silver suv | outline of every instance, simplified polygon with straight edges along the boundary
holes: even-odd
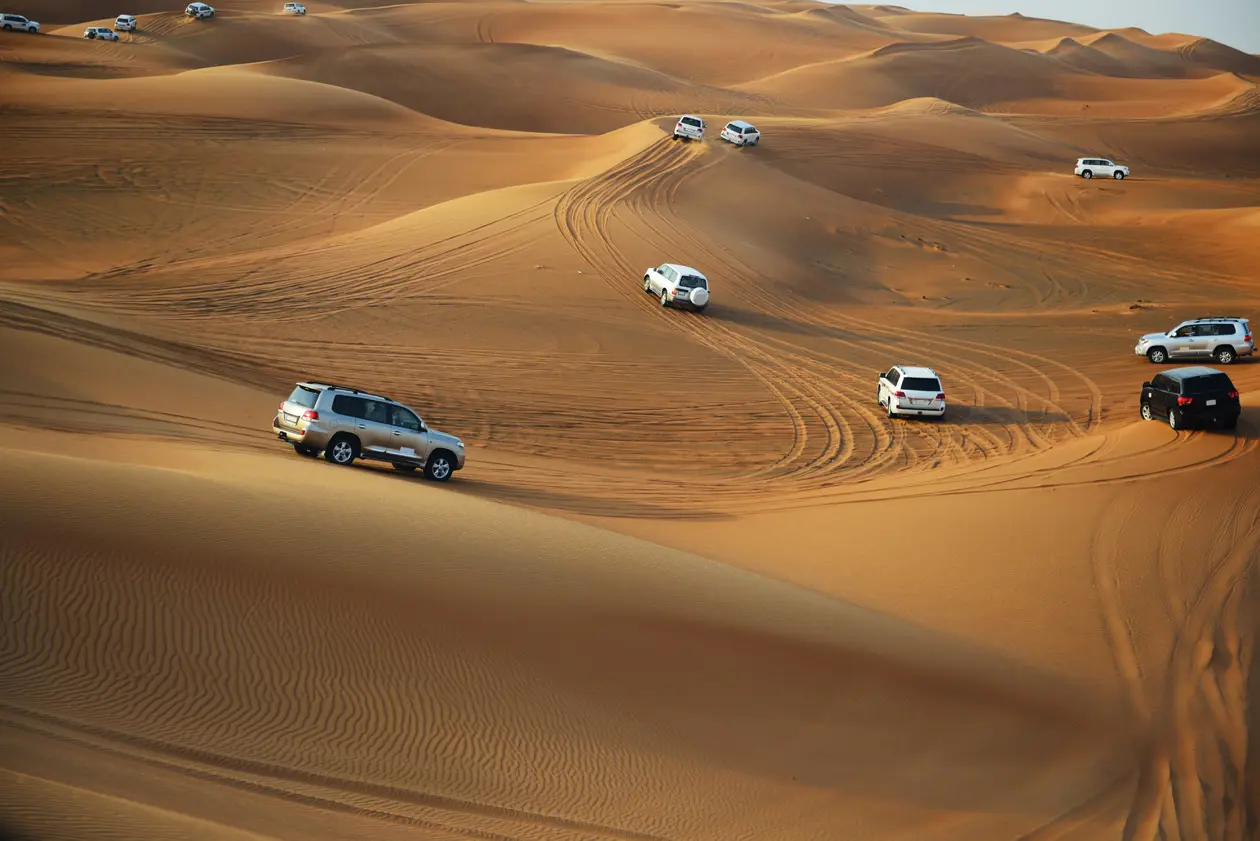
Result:
[[[465,445],[460,439],[430,428],[408,407],[389,398],[348,387],[320,383],[300,382],[280,406],[273,420],[273,431],[281,441],[291,444],[299,454],[313,458],[322,452],[327,461],[340,465],[350,465],[358,458],[388,462],[396,469],[407,472],[423,467],[425,478],[443,482],[465,465]]]
[[[1142,336],[1134,349],[1135,354],[1146,356],[1153,364],[1163,364],[1172,359],[1211,358],[1220,364],[1232,364],[1238,357],[1254,355],[1255,349],[1248,319],[1235,317],[1208,317],[1185,321],[1166,333],[1153,333]]]

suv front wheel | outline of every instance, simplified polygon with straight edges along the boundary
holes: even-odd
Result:
[[[432,454],[425,465],[424,474],[425,478],[435,481],[444,482],[449,479],[454,469],[454,457],[449,453],[439,449]]]
[[[324,454],[326,460],[337,465],[346,466],[351,464],[359,455],[360,450],[357,440],[352,436],[342,434],[334,437],[327,447]]]
[[[1162,364],[1166,362],[1168,357],[1166,349],[1162,347],[1155,347],[1148,350],[1147,355],[1148,360],[1154,364]]]

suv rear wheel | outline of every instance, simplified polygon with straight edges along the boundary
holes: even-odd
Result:
[[[342,434],[334,437],[327,447],[324,454],[326,460],[337,465],[346,466],[352,464],[354,460],[358,458],[360,451],[358,441],[352,436]]]
[[[1088,179],[1092,179],[1092,171],[1087,169],[1081,173],[1083,178]]]
[[[1216,349],[1214,353],[1215,360],[1220,364],[1225,365],[1231,364],[1235,358],[1235,353],[1232,347],[1223,346]]]
[[[1181,420],[1180,411],[1176,409],[1170,409],[1168,416],[1168,422],[1171,429],[1176,430],[1181,429]]]
[[[307,445],[299,444],[295,444],[294,447],[295,451],[300,455],[307,457],[313,457],[317,456],[319,452],[318,448]]]

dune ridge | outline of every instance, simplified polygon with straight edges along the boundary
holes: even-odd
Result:
[[[1207,314],[1254,318],[1260,244],[1260,59],[1194,34],[797,0],[310,2],[305,16],[282,15],[279,1],[239,0],[200,22],[148,0],[128,9],[141,24],[115,44],[80,37],[109,10],[77,0],[29,9],[44,34],[0,36],[0,359],[0,828],[33,839],[731,841],[850,837],[928,841],[1252,839],[1260,822],[1255,749],[1260,366],[1249,357],[1225,366],[1244,407],[1235,429],[1181,430],[1139,417],[1139,389],[1160,370],[1132,351],[1137,338]],[[467,444],[468,466],[443,485],[369,462],[342,469],[278,442],[269,422],[295,382],[317,378],[391,396]],[[875,397],[877,374],[896,364],[933,367],[950,406],[943,421],[890,418]],[[664,261],[692,265],[709,277],[713,300],[702,314],[663,306],[642,277]],[[1077,157],[1110,157],[1133,168],[1127,180],[1073,178]],[[736,117],[759,127],[760,143],[738,149],[717,136]],[[703,142],[669,140],[682,113],[707,121]]]

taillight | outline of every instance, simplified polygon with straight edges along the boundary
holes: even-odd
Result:
[[[1183,396],[1178,396],[1177,401],[1178,405],[1187,405],[1193,402],[1193,397]]]
[[[1252,338],[1251,334],[1248,334],[1244,336],[1244,341],[1251,344]]]
[[[937,400],[942,400],[942,402],[945,398],[945,394],[943,393],[939,393],[935,396]]]
[[[894,394],[895,397],[902,398],[906,397],[905,393],[902,391],[896,391]]]
[[[1239,390],[1232,390],[1228,392],[1227,396],[1232,399],[1235,399],[1239,397]]]
[[[309,421],[316,421],[319,419],[319,415],[317,411],[313,410],[308,410],[303,413],[302,418]]]

